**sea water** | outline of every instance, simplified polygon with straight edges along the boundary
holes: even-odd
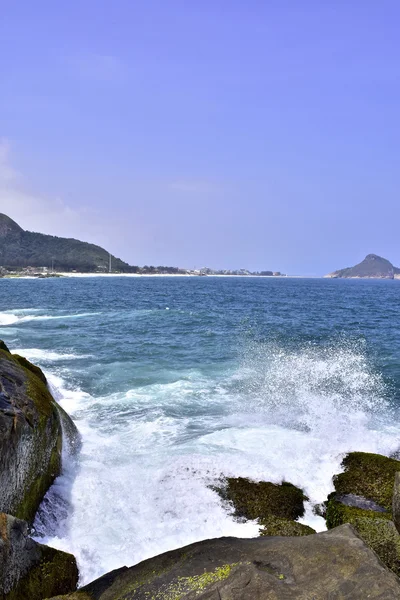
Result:
[[[245,537],[258,535],[257,523],[235,521],[231,508],[211,489],[225,476],[241,476],[276,482],[288,481],[303,488],[309,499],[304,521],[318,530],[325,529],[324,521],[313,514],[312,506],[325,500],[332,487],[332,475],[338,472],[344,453],[352,450],[371,451],[390,455],[400,449],[400,281],[370,281],[199,277],[87,278],[36,280],[0,280],[0,334],[12,351],[22,354],[44,369],[57,400],[75,421],[82,438],[81,450],[74,455],[65,443],[63,455],[63,472],[48,493],[35,520],[35,534],[41,541],[74,554],[79,562],[81,585],[119,566],[131,565],[162,552],[206,538],[231,535]]]

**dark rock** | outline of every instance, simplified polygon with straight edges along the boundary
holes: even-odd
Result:
[[[289,483],[285,482],[279,485],[269,482],[255,482],[245,478],[238,478],[226,478],[220,487],[213,488],[224,500],[229,502],[234,508],[234,516],[241,519],[257,520],[261,526],[260,535],[279,536],[290,536],[309,535],[315,533],[313,529],[294,521],[304,515],[304,502],[307,498],[302,490]]]
[[[400,583],[396,576],[384,567],[377,557],[356,534],[351,526],[345,525],[331,531],[309,536],[292,538],[262,537],[251,539],[222,538],[197,543],[143,562],[131,568],[117,570],[69,595],[57,598],[57,600],[176,600],[268,600],[335,600],[394,600],[400,598]]]
[[[213,488],[224,500],[229,502],[234,508],[234,516],[243,519],[257,520],[261,526],[260,535],[276,535],[289,536],[308,535],[316,532],[312,529],[295,521],[295,520],[304,515],[304,502],[307,498],[302,490],[289,483],[285,482],[279,485],[269,482],[255,482],[245,478],[238,478],[226,478],[220,487]]]
[[[335,489],[338,494],[354,494],[365,498],[374,502],[389,511],[392,511],[392,504],[393,488],[395,473],[400,470],[400,461],[375,454],[360,452],[352,452],[347,455],[342,462],[345,471],[334,477],[334,483]]]
[[[4,341],[0,340],[0,350],[6,350],[4,351],[9,352],[9,350]]]
[[[394,484],[393,497],[392,508],[393,520],[398,532],[400,532],[400,472],[396,472],[395,477]]]
[[[245,478],[239,477],[237,478],[226,478],[225,485],[217,489],[222,498],[232,503],[235,510],[235,516],[251,519],[263,518],[272,515],[284,519],[296,519],[304,515],[304,500],[307,499],[302,490],[289,483],[284,482],[280,485],[268,482],[255,482]]]
[[[338,502],[347,506],[358,508],[365,510],[370,510],[376,512],[380,512],[384,513],[389,511],[373,501],[367,499],[362,496],[359,496],[355,494],[336,494],[334,499]]]
[[[46,379],[41,370],[22,358],[11,354],[3,348],[0,351],[0,471],[0,510],[32,523],[36,511],[46,492],[60,471],[61,465],[62,430],[58,408],[46,385]]]
[[[28,523],[0,512],[0,597],[5,600],[41,600],[57,594],[64,594],[75,590],[78,582],[78,571],[75,558],[71,555],[37,543],[28,536]]]
[[[360,536],[377,554],[388,567],[400,576],[400,536],[392,520],[393,487],[396,471],[400,469],[400,462],[394,459],[379,455],[359,452],[354,452],[347,455],[343,461],[344,472],[334,477],[335,492],[330,495],[326,507],[326,522],[329,529],[345,523],[352,524]]]

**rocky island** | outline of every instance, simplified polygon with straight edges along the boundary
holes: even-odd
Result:
[[[203,541],[166,553],[133,566],[120,568],[77,590],[78,570],[74,556],[37,543],[29,536],[30,526],[44,495],[62,469],[61,449],[66,437],[79,439],[73,423],[52,397],[43,372],[24,358],[11,353],[4,343],[0,342],[0,597],[4,600],[143,600],[192,600],[289,599],[330,598],[355,600],[376,599],[400,599],[400,461],[394,458],[354,451],[343,458],[342,471],[333,478],[334,490],[322,505],[314,507],[315,512],[325,518],[328,531],[319,533],[298,521],[304,514],[307,498],[302,490],[287,482],[277,483],[221,476],[220,482],[212,488],[233,518],[259,522],[259,537],[251,539],[223,538]]]
[[[368,254],[362,262],[354,266],[335,271],[325,276],[327,278],[368,278],[389,279],[400,278],[400,269],[395,267],[390,261],[375,254]]]

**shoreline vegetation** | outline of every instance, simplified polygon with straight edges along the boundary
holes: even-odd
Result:
[[[29,536],[29,527],[47,491],[62,470],[62,447],[66,445],[75,455],[80,449],[79,435],[72,421],[58,405],[50,393],[45,375],[39,368],[22,357],[14,354],[0,340],[0,447],[3,460],[0,464],[1,495],[0,502],[0,595],[3,600],[116,600],[122,598],[129,600],[184,600],[218,598],[273,597],[278,599],[314,597],[325,598],[342,590],[340,598],[355,600],[386,598],[396,600],[400,596],[400,462],[397,458],[362,452],[350,452],[343,459],[341,472],[333,477],[333,491],[323,503],[313,507],[314,513],[325,519],[327,531],[318,533],[298,520],[304,515],[306,497],[303,490],[286,481],[272,482],[222,476],[211,488],[234,519],[256,521],[260,525],[259,536],[251,539],[225,538],[202,541],[156,556],[131,567],[121,567],[78,589],[78,569],[73,555],[39,544]],[[64,435],[68,429],[73,432],[73,437]]]
[[[81,274],[109,274],[156,275],[205,276],[209,275],[277,277],[284,276],[281,272],[269,270],[253,272],[246,269],[212,269],[208,267],[190,269],[161,265],[157,266],[147,265],[141,267],[129,264],[116,257],[100,246],[79,240],[26,231],[8,216],[0,213],[0,277],[12,277],[29,276],[41,278],[55,277],[72,273]]]

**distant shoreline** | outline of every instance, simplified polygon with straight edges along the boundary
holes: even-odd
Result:
[[[187,274],[179,273],[168,274],[166,273],[110,273],[98,273],[94,272],[90,273],[68,272],[61,272],[53,274],[55,276],[41,278],[39,277],[28,275],[22,275],[6,276],[2,279],[43,279],[72,278],[91,278],[95,277],[108,278],[122,277],[141,278],[165,277],[180,278],[220,278],[263,279],[317,279],[322,277],[318,276],[276,275],[267,276],[255,275],[245,275],[211,274],[204,276],[200,276],[195,274],[185,273]]]

